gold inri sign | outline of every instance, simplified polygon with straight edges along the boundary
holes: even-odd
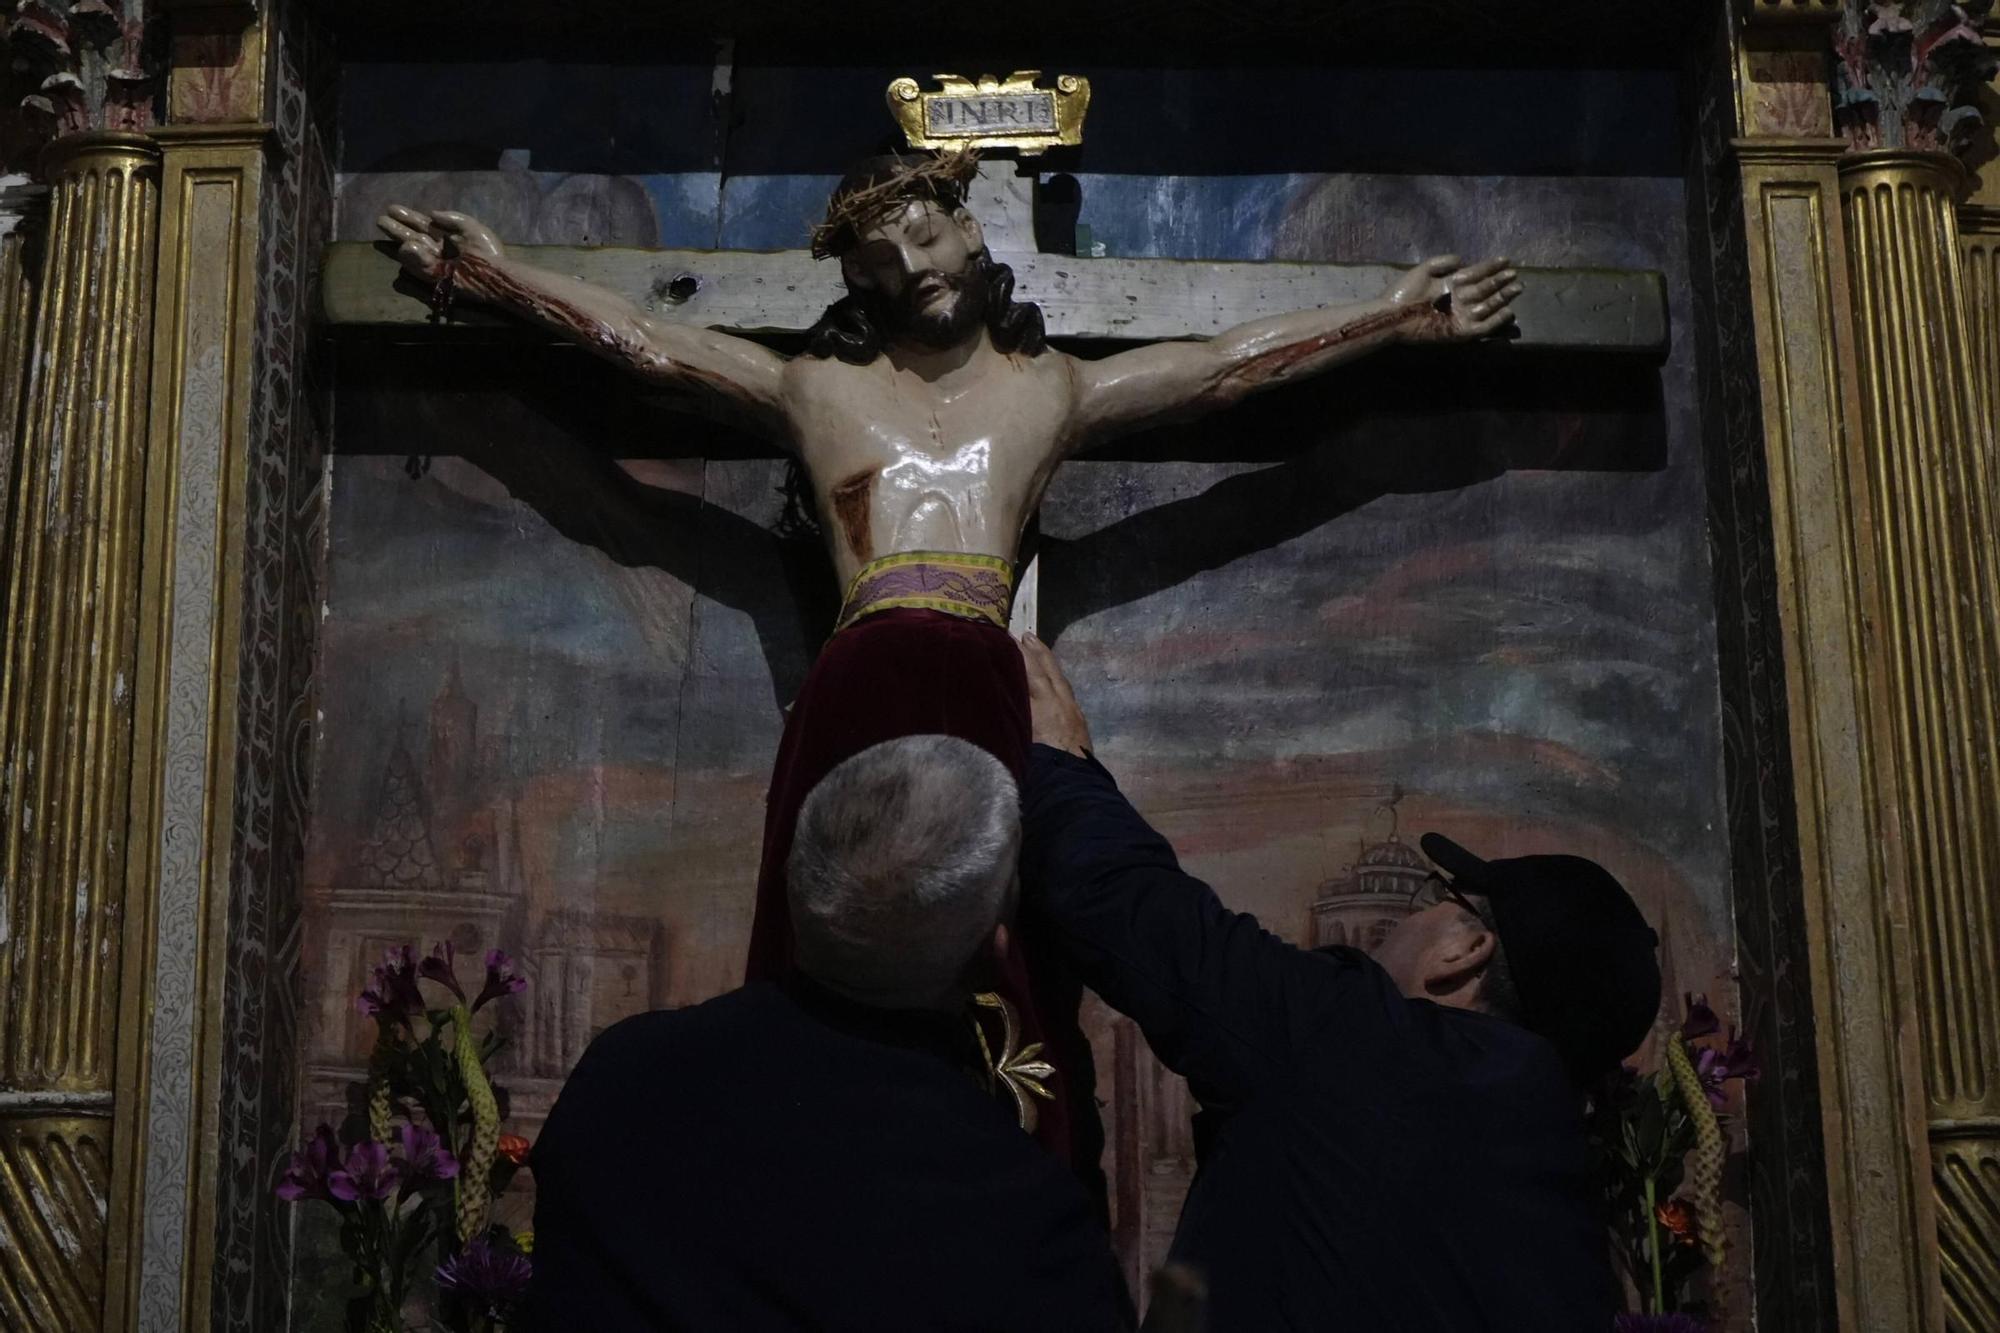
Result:
[[[935,75],[938,91],[924,92],[914,78],[896,78],[887,89],[888,104],[912,148],[968,146],[1017,149],[1025,154],[1037,154],[1050,147],[1080,145],[1084,117],[1090,98],[1089,80],[1076,75],[1058,75],[1053,89],[1034,86],[1040,70],[1016,71],[1003,80],[985,74],[973,80],[950,74]]]

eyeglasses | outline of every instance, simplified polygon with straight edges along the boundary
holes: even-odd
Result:
[[[1410,894],[1409,909],[1414,912],[1448,900],[1474,916],[1483,918],[1479,910],[1452,882],[1436,871],[1432,871]]]

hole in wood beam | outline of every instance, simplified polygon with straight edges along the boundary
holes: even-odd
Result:
[[[700,290],[701,280],[695,273],[681,272],[668,279],[656,282],[653,293],[656,297],[676,304],[685,303]]]

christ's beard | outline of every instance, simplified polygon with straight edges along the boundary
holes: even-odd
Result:
[[[984,275],[974,267],[958,274],[926,273],[906,288],[899,298],[890,304],[883,330],[890,339],[913,341],[938,350],[957,346],[977,330],[986,315],[987,287]],[[932,294],[926,288],[941,280],[952,294],[942,303],[925,309],[921,299]]]

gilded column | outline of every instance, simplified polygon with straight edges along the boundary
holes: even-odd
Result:
[[[1780,1083],[1764,1080],[1750,1103],[1758,1326],[1774,1330],[1918,1333],[1940,1325],[1921,1064],[1913,1035],[1888,1017],[1910,967],[1907,878],[1893,850],[1902,834],[1886,785],[1895,762],[1889,720],[1870,692],[1872,642],[1884,615],[1874,518],[1866,502],[1867,458],[1838,169],[1848,144],[1836,134],[1828,79],[1839,0],[1743,0],[1725,22],[1703,119],[1726,121],[1726,132],[1703,125],[1718,165],[1708,181],[1712,316],[1723,342],[1708,366],[1721,400],[1708,425],[1731,507],[1718,551],[1724,679],[1735,678],[1731,711],[1751,733],[1732,762],[1757,774],[1754,803],[1742,802],[1754,827],[1782,831],[1749,855],[1738,845],[1736,880],[1739,962],[1746,1016]]]
[[[305,93],[305,69],[322,55],[306,4],[171,0],[167,124],[153,132],[162,154],[147,505],[131,779],[129,876],[149,889],[129,910],[121,972],[129,1019],[120,1029],[104,1326],[139,1333],[259,1333],[284,1322],[291,1213],[270,1193],[296,1114],[297,885],[303,866],[303,780],[309,768],[311,637],[319,601],[315,567],[322,474],[309,357],[312,263],[331,212],[331,168]]]
[[[25,176],[0,180],[0,552],[8,549],[9,515],[19,461],[18,441],[21,399],[27,369],[33,305],[26,225],[39,217],[39,200],[30,197]]]
[[[29,373],[24,388],[4,560],[4,648],[0,654],[0,1096],[0,1326],[65,1333],[96,1327],[102,1292],[120,939],[126,904],[126,783],[131,747],[147,420],[147,381],[158,184],[158,149],[140,133],[86,132],[57,141],[45,159],[50,191]]]
[[[1976,382],[1984,415],[1991,419],[2000,414],[2000,207],[1966,207],[1960,211],[1963,253],[1968,299],[1968,316]]]
[[[119,1282],[106,1304],[110,1326],[160,1330],[206,1328],[213,1199],[220,1166],[215,1117],[223,1066],[208,1035],[221,1024],[221,970],[210,946],[220,935],[230,886],[240,668],[247,424],[256,300],[257,211],[267,133],[255,126],[191,134],[169,125],[155,132],[164,155],[148,506],[133,767],[131,878],[151,891],[132,906],[124,989],[134,999],[123,1033],[111,1255]]]
[[[1903,836],[1886,850],[1908,884],[1912,960],[1905,980],[1885,997],[1887,1021],[1915,1029],[1923,1080],[1944,1326],[1968,1331],[2000,1328],[2000,997],[2000,804],[1995,798],[2000,716],[2000,495],[1995,491],[1996,433],[1978,350],[1986,325],[1956,216],[1969,180],[1959,160],[1980,120],[1974,109],[2000,62],[1960,7],[1945,0],[1911,0],[1886,6],[1849,0],[1835,41],[1835,114],[1852,150],[1840,167],[1851,293],[1854,300],[1867,458],[1865,497],[1878,538],[1873,559],[1886,611],[1872,656],[1870,691],[1891,725],[1888,795]]]
[[[1969,333],[1982,412],[1990,419],[2000,413],[2000,207],[1966,207],[1960,212],[1963,253],[1968,300]]]
[[[1866,693],[1868,639],[1880,617],[1880,585],[1874,570],[1852,562],[1876,548],[1874,524],[1857,499],[1866,481],[1837,181],[1840,141],[1769,137],[1739,141],[1750,256],[1778,599],[1784,625],[1799,839],[1821,1068],[1820,1089],[1841,1327],[1868,1330],[1928,1328],[1935,1268],[1924,1240],[1930,1221],[1923,1193],[1922,1084],[1914,1047],[1881,1013],[1908,962],[1904,878],[1880,853],[1900,840],[1897,823],[1881,808],[1881,785],[1894,762],[1884,721]]]
[[[1888,605],[1881,642],[1883,700],[1895,736],[1890,773],[1905,834],[1897,851],[1911,888],[1915,966],[1907,994],[1917,1023],[1927,1092],[1939,1258],[1948,1326],[1971,1331],[2000,1328],[2000,1014],[2000,803],[1995,800],[2000,711],[2000,547],[1996,547],[1993,420],[1982,407],[1955,211],[1965,176],[1956,159],[1936,153],[1878,149],[1849,156],[1841,168],[1868,440],[1867,488],[1881,542],[1878,571]]]
[[[1995,80],[1979,96],[1983,125],[1977,156],[1978,166],[1972,195],[1959,212],[1968,300],[1969,331],[1971,335],[1983,410],[1989,418],[2000,418],[2000,122],[2000,80]],[[1985,27],[1986,46],[2000,57],[2000,17],[1989,15]]]

